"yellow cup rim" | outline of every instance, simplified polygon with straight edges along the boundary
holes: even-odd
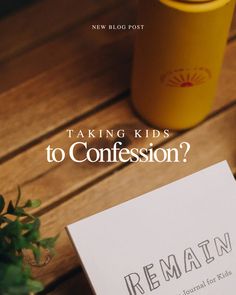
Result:
[[[173,8],[184,11],[189,12],[201,12],[214,10],[226,5],[227,4],[231,1],[236,1],[234,0],[159,0],[161,3]]]

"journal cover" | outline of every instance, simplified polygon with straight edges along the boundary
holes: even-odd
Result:
[[[137,198],[68,226],[68,230],[80,257],[95,292],[99,295],[137,295],[141,294],[182,295],[194,294],[203,295],[233,295],[236,287],[235,275],[236,271],[236,258],[234,248],[236,241],[236,233],[235,229],[236,219],[236,188],[235,181],[228,165],[225,161]]]

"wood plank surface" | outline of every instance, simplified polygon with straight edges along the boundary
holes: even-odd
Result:
[[[28,50],[50,38],[54,35],[66,30],[72,26],[81,23],[92,16],[107,9],[118,2],[118,0],[100,0],[99,2],[91,0],[43,0],[35,2],[35,5],[30,6],[0,21],[0,34],[1,38],[0,49],[0,61],[4,60]]]
[[[120,36],[112,44],[104,45],[99,48],[95,47],[94,51],[88,53],[80,54],[78,59],[68,62],[51,69],[28,81],[0,95],[0,101],[4,101],[4,107],[0,111],[0,122],[3,126],[0,135],[0,143],[2,147],[0,151],[0,157],[4,157],[15,152],[39,138],[72,120],[99,105],[107,101],[126,90],[129,86],[130,66],[129,62],[132,51],[132,37],[126,36],[120,40]],[[104,96],[104,90],[105,84],[110,89],[109,96]],[[92,93],[85,92],[84,88],[88,89],[88,83],[91,83]],[[94,77],[96,70],[98,77],[96,81],[97,88],[94,84],[96,80],[91,78],[91,74]],[[122,66],[124,75],[119,74],[119,80],[117,74]],[[105,68],[110,68],[110,71],[104,72]],[[106,84],[97,80],[106,80]],[[84,75],[85,71],[87,75],[86,82]],[[82,85],[80,79],[84,78]],[[34,108],[37,103],[38,109]],[[91,63],[95,66],[91,68]],[[31,128],[27,127],[31,124]],[[93,98],[96,94],[96,99]]]
[[[106,164],[95,164],[83,163],[79,165],[74,163],[68,159],[59,164],[55,163],[49,164],[46,160],[46,153],[45,149],[49,144],[53,147],[60,147],[67,150],[76,139],[69,140],[65,129],[31,148],[21,153],[12,159],[0,165],[0,181],[1,193],[6,193],[7,198],[11,198],[15,194],[16,186],[20,185],[24,193],[27,198],[36,196],[43,201],[43,208],[50,206],[55,202],[60,202],[69,196],[89,185],[91,183],[123,165],[121,163],[105,165]],[[70,125],[70,129],[78,130],[97,129],[115,129],[123,128],[129,131],[135,128],[140,128],[144,129],[148,127],[135,116],[126,100],[122,100],[87,118],[83,118],[74,124]],[[216,101],[214,106],[213,111],[218,111],[235,100],[236,87],[235,83],[236,79],[236,42],[233,42],[228,46]],[[136,146],[148,146],[150,141],[146,139],[135,140],[129,135],[123,140],[125,146],[133,147]],[[102,145],[107,146],[111,145],[118,138],[97,142],[92,139],[88,140],[88,145],[97,146]],[[161,144],[165,139],[162,137],[153,141],[154,144]],[[124,69],[121,68],[119,76],[122,75]],[[114,84],[110,81],[109,87],[114,87]],[[107,89],[107,85],[103,84],[105,89]],[[114,78],[114,74],[110,77]],[[22,162],[24,166],[22,170]]]
[[[35,3],[35,4],[24,9],[0,21],[0,33],[1,37],[0,50],[0,61],[21,53],[30,48],[44,42],[52,36],[66,30],[75,25],[84,21],[89,17],[107,9],[112,6],[120,2],[119,0],[101,0],[98,2],[91,0],[42,0]],[[236,26],[236,22],[234,18],[230,35],[234,34]]]
[[[52,291],[48,292],[46,292],[46,294],[51,295],[71,295],[72,290],[73,290],[73,294],[89,295],[94,295],[87,279],[87,278],[83,272],[79,272],[78,274],[72,276],[67,280],[62,283],[57,285]]]
[[[92,128],[115,129],[121,127],[127,130],[135,128],[149,128],[131,112],[126,100],[122,99],[108,104],[112,99],[125,91],[129,88],[130,63],[132,48],[132,37],[127,34],[99,33],[97,38],[87,33],[87,27],[91,21],[80,27],[76,25],[93,15],[117,4],[115,0],[104,0],[101,5],[91,1],[45,0],[0,22],[0,34],[4,36],[0,46],[0,58],[4,69],[0,76],[4,79],[0,91],[0,102],[5,102],[0,111],[0,141],[1,147],[0,156],[5,160],[16,152],[22,152],[0,166],[0,188],[11,198],[16,184],[20,184],[27,198],[35,196],[42,199],[45,212],[42,216],[45,235],[50,235],[62,232],[57,248],[58,254],[46,268],[35,268],[35,274],[48,285],[80,264],[64,229],[67,224],[125,201],[140,194],[178,179],[226,158],[229,162],[234,173],[236,172],[236,142],[232,132],[236,122],[235,90],[236,72],[236,42],[231,42],[228,46],[213,115],[204,123],[178,137],[173,133],[171,142],[165,143],[170,147],[175,147],[183,141],[189,141],[192,145],[188,163],[138,164],[126,165],[120,164],[104,165],[74,164],[69,160],[60,165],[56,164],[49,165],[45,160],[44,148],[50,144],[68,149],[70,143],[65,134],[65,128],[83,129]],[[91,294],[86,281],[81,274],[70,279],[51,294],[68,294],[78,284],[84,295]],[[93,20],[100,21],[110,21],[114,17],[118,19],[121,15],[128,21],[133,9],[128,3],[129,10],[124,14],[120,8]],[[135,142],[129,136],[124,139],[124,146],[147,146],[150,141],[145,139]],[[88,141],[94,146],[111,145],[113,141],[98,142]],[[44,12],[46,8],[56,8],[55,18]],[[234,39],[236,32],[236,23],[234,20],[229,38]],[[152,140],[155,145],[163,144],[164,139]],[[84,41],[80,43],[74,40],[78,34]],[[69,34],[55,36],[68,29]],[[39,45],[51,37],[55,39]],[[59,46],[62,50],[53,54]],[[42,16],[46,21],[42,27]],[[62,47],[63,43],[69,44],[66,48]],[[25,63],[25,70],[19,67]],[[33,20],[32,14],[38,14]],[[40,58],[34,66],[34,60]],[[217,111],[225,110],[216,115]],[[6,31],[12,33],[7,36]]]
[[[124,39],[120,41],[116,42],[111,45],[102,47],[87,56],[75,61],[67,63],[53,69],[45,75],[43,74],[36,79],[31,80],[24,84],[1,95],[0,100],[6,102],[0,110],[0,122],[1,126],[0,135],[0,145],[1,143],[0,157],[10,153],[63,125],[87,112],[122,93],[129,85],[129,61],[131,57],[131,51],[130,40]]]
[[[137,163],[130,165],[111,175],[105,179],[57,207],[42,216],[43,232],[48,235],[52,235],[60,232],[61,234],[57,247],[58,255],[44,268],[39,268],[35,269],[35,275],[43,280],[44,282],[49,283],[79,265],[79,261],[74,249],[64,229],[66,225],[88,216],[96,213],[130,199],[151,190],[169,183],[215,163],[219,161],[227,159],[233,172],[236,173],[236,139],[233,132],[236,122],[236,104],[234,106],[214,117],[197,127],[187,132],[183,135],[169,142],[165,147],[177,147],[181,142],[186,141],[191,144],[191,149],[189,153],[189,159],[187,163]]]
[[[47,45],[31,55],[30,59],[24,58],[4,65],[3,70],[0,75],[3,85],[11,85],[22,79],[32,76],[30,80],[0,95],[0,102],[4,102],[4,108],[0,108],[0,125],[4,127],[0,131],[1,157],[16,150],[48,132],[85,113],[118,95],[129,87],[130,64],[132,37],[126,36],[128,33],[92,32],[85,37],[89,23],[80,29],[76,30],[62,38]],[[119,8],[94,20],[109,23],[114,17],[114,23],[121,19],[125,22],[129,22],[132,8],[130,4],[125,6],[123,11]],[[65,50],[63,44],[66,40],[67,46]],[[34,79],[34,75],[39,74],[42,70],[43,72]],[[51,68],[44,72],[46,66]]]
[[[109,164],[101,163],[87,163],[75,164],[68,158],[62,163],[48,163],[46,160],[46,149],[48,145],[55,147],[60,147],[67,151],[70,145],[76,141],[87,141],[87,138],[83,140],[82,138],[78,139],[74,137],[69,139],[65,128],[63,131],[39,144],[0,166],[0,173],[1,193],[7,192],[9,199],[12,195],[17,183],[21,185],[23,191],[27,198],[35,195],[43,201],[43,207],[46,207],[58,201],[67,195],[78,190],[107,173],[109,173],[117,167],[122,163]],[[87,129],[108,129],[112,130],[125,129],[127,134],[125,138],[121,140],[124,146],[134,147],[135,146],[139,147],[148,145],[148,140],[144,139],[134,140],[131,136],[131,130],[135,128],[149,128],[137,118],[132,111],[127,100],[123,100],[69,127],[77,131],[82,130],[84,134],[88,133]],[[110,147],[118,138],[115,134],[114,138],[92,139],[91,137],[88,141],[88,146],[97,147]],[[155,144],[163,142],[163,137],[155,140]],[[24,163],[24,168],[22,172],[21,163]],[[50,187],[50,191],[47,191],[47,187]],[[84,152],[80,151],[83,156]]]
[[[122,1],[117,1],[118,5],[114,6],[110,10],[96,16],[80,25],[74,27],[65,33],[60,35],[55,38],[49,40],[41,45],[34,48],[1,64],[0,79],[0,93],[6,91],[11,88],[15,87],[29,79],[32,79],[41,73],[46,71],[67,61],[78,59],[84,56],[88,56],[89,52],[93,53],[95,48],[98,49],[103,45],[110,44],[127,35],[130,32],[124,31],[119,31],[111,33],[106,30],[92,30],[91,28],[92,24],[107,24],[123,22],[124,23],[133,23],[135,20],[135,0],[131,0],[128,2],[122,3]]]
[[[19,9],[24,9],[26,5],[33,5],[35,0],[0,0],[0,18],[5,17],[6,17],[8,14],[13,13]]]
[[[233,18],[230,31],[230,36],[228,37],[233,38],[234,38],[234,37],[236,33],[236,9],[235,9]]]
[[[30,78],[31,79],[42,72],[47,70],[65,61],[81,56],[90,50],[95,47],[101,46],[101,44],[110,43],[128,33],[123,31],[112,33],[112,34],[107,31],[94,31],[90,30],[91,25],[95,23],[102,24],[119,23],[121,22],[126,24],[135,22],[135,14],[136,0],[129,0],[131,1],[123,3],[119,1],[116,2],[120,5],[112,7],[109,11],[96,16],[82,24],[74,27],[69,30],[64,34],[62,34],[55,38],[49,40],[41,45],[36,47],[31,50],[21,54],[1,64],[2,70],[0,73],[0,93],[25,81]],[[230,38],[236,35],[236,12],[235,14],[230,33]]]
[[[78,274],[72,276],[67,280],[62,283],[63,284],[58,284],[52,291],[48,292],[46,292],[46,294],[51,295],[71,295],[72,290],[73,290],[73,294],[89,295],[94,295],[87,279],[84,273],[83,272],[79,272]]]

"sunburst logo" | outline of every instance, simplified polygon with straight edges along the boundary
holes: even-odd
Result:
[[[178,69],[168,72],[165,74],[161,76],[161,82],[167,86],[172,87],[179,87],[181,88],[192,87],[206,83],[211,77],[211,73],[209,69],[208,68],[200,67],[201,68],[185,69]]]

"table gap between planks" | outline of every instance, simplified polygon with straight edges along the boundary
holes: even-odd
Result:
[[[115,129],[124,128],[129,131],[135,128],[150,129],[132,111],[128,102],[133,39],[133,34],[126,32],[91,31],[90,25],[100,23],[135,23],[136,1],[102,0],[98,3],[91,0],[42,0],[0,20],[0,62],[1,66],[0,79],[0,191],[10,199],[14,196],[16,184],[21,185],[24,196],[42,198],[43,208],[35,212],[42,217],[43,235],[54,235],[61,232],[57,247],[57,255],[47,267],[34,269],[34,274],[49,286],[50,294],[70,294],[70,290],[78,290],[77,294],[92,294],[81,271],[75,271],[81,265],[64,229],[67,224],[123,202],[143,193],[185,176],[223,159],[227,159],[234,173],[236,173],[236,143],[232,133],[236,122],[236,107],[235,102],[236,84],[236,16],[233,21],[216,99],[214,107],[209,117],[197,127],[182,133],[172,132],[168,142],[161,139],[152,140],[156,147],[163,146],[173,147],[184,141],[189,141],[192,147],[189,156],[191,160],[186,164],[180,163],[175,165],[167,163],[158,164],[85,164],[77,165],[68,160],[60,164],[48,164],[45,159],[45,149],[49,144],[67,149],[71,143],[67,138],[65,130],[68,128],[85,130],[89,128]],[[128,131],[124,144],[128,147],[148,146],[150,141],[144,138],[134,142]],[[100,143],[89,139],[89,144],[99,147]],[[115,139],[101,143],[110,146]],[[210,141],[208,135],[211,131]]]

